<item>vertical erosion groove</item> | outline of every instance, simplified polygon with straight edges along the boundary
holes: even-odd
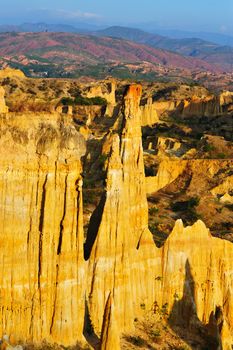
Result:
[[[40,288],[40,280],[42,269],[42,254],[43,236],[43,232],[44,220],[45,210],[46,192],[46,186],[48,177],[46,175],[44,183],[42,189],[42,195],[40,212],[39,225],[39,245],[38,264],[38,288]]]
[[[64,197],[63,214],[62,218],[60,222],[60,229],[58,245],[57,250],[57,255],[59,255],[61,254],[62,244],[63,237],[64,225],[64,221],[66,214],[67,195],[67,182],[68,174],[65,179],[65,184]]]
[[[57,289],[58,285],[59,269],[59,264],[57,264],[56,267],[56,283],[55,296],[53,305],[53,309],[51,321],[50,330],[50,335],[52,334],[54,322],[56,310],[57,298]]]

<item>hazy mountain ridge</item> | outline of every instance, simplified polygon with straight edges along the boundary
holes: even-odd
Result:
[[[136,24],[132,26],[127,27],[118,25],[110,26],[105,24],[99,25],[91,24],[83,22],[72,24],[74,23],[50,23],[42,22],[34,23],[26,22],[18,25],[10,24],[0,24],[0,32],[39,32],[43,31],[60,32],[67,32],[80,33],[98,31],[107,31],[111,28],[119,28],[121,31],[126,30],[131,30],[138,33],[142,32],[144,37],[147,34],[148,37],[155,36],[163,38],[176,39],[188,39],[192,40],[194,38],[209,42],[214,43],[221,46],[233,46],[233,36],[222,33],[206,32],[193,32],[182,30],[170,29],[152,28],[149,24],[147,25]]]
[[[233,36],[222,33],[208,32],[193,32],[182,30],[161,29],[158,28],[154,29],[145,29],[145,30],[155,34],[157,34],[165,36],[176,39],[181,39],[194,37],[192,38],[198,38],[203,40],[208,41],[221,45],[225,46],[225,45],[229,46],[233,46]]]
[[[196,57],[204,60],[207,62],[223,65],[228,69],[232,69],[233,59],[233,49],[229,46],[220,46],[214,43],[197,38],[192,38],[174,39],[162,36],[155,34],[151,34],[143,31],[139,29],[130,28],[126,27],[114,26],[116,27],[110,27],[104,30],[98,31],[96,35],[121,38],[134,41],[143,44],[157,48],[179,53],[179,54],[187,56]]]
[[[90,25],[85,23],[80,23],[75,25],[62,23],[52,24],[47,23],[43,22],[33,23],[26,23],[28,22],[18,25],[4,24],[0,25],[0,33],[9,32],[44,32],[48,31],[53,32],[65,32],[78,33],[91,32],[91,31],[99,29],[99,27],[94,25]]]

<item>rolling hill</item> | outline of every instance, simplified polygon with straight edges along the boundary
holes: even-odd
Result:
[[[85,71],[88,66],[95,73],[99,65],[103,67],[108,67],[110,74],[112,68],[121,70],[127,68],[133,70],[141,69],[142,74],[150,72],[158,72],[162,73],[174,70],[182,75],[183,70],[191,72],[197,71],[222,72],[222,67],[215,64],[215,62],[209,63],[195,57],[186,57],[179,54],[123,39],[106,37],[100,37],[92,35],[82,35],[74,33],[51,33],[47,32],[33,33],[0,33],[0,62],[3,66],[7,64],[24,70],[26,74],[39,75],[40,77],[43,72],[45,76],[70,76],[75,77],[83,68],[84,72],[82,75],[92,75]]]
[[[23,55],[31,59],[34,57],[51,60],[51,62],[58,62],[62,63],[67,62],[93,64],[117,61],[124,63],[131,63],[145,61],[155,64],[160,64],[178,68],[197,69],[205,69],[214,70],[218,68],[198,59],[184,57],[180,54],[174,53],[126,40],[116,38],[91,36],[69,33],[54,33],[42,32],[40,33],[6,33],[0,34],[0,55],[13,57]]]
[[[103,36],[126,39],[129,40],[156,48],[167,50],[178,53],[185,56],[198,58],[208,63],[215,64],[222,66],[222,68],[228,71],[231,71],[233,66],[233,48],[229,46],[221,46],[217,44],[197,38],[192,38],[174,39],[159,35],[155,34],[148,33],[139,29],[130,28],[126,27],[115,26],[96,32],[96,35]]]

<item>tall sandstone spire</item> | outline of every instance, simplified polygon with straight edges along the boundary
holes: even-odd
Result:
[[[89,277],[88,289],[90,314],[95,330],[100,333],[102,325],[104,310],[109,293],[113,296],[116,305],[115,316],[121,330],[131,329],[136,315],[142,311],[140,305],[148,305],[152,304],[153,280],[147,278],[150,274],[150,269],[154,267],[148,263],[152,259],[154,246],[152,236],[148,229],[148,216],[142,146],[139,103],[141,96],[141,85],[133,85],[128,88],[124,98],[122,128],[120,135],[114,134],[112,138],[112,148],[107,171],[106,190],[103,196],[99,214],[102,218],[96,232],[89,230],[89,242],[94,241],[93,246],[87,246],[90,251],[88,278]],[[143,245],[150,245],[149,256],[141,254],[139,247]]]

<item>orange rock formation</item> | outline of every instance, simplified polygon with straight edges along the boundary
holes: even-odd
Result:
[[[167,306],[172,326],[177,323],[191,330],[200,323],[206,327],[206,332],[221,340],[223,350],[231,350],[233,342],[233,283],[232,272],[233,250],[232,243],[212,237],[203,223],[199,220],[194,226],[184,228],[181,221],[177,222],[172,233],[162,248],[156,247],[148,227],[147,187],[144,170],[141,130],[141,111],[139,106],[141,95],[141,85],[132,85],[128,89],[123,102],[120,131],[113,130],[111,150],[107,168],[106,187],[99,205],[92,216],[85,245],[85,261],[83,251],[83,234],[81,158],[85,151],[84,139],[71,124],[70,118],[56,114],[44,115],[9,115],[1,117],[0,162],[0,224],[0,259],[1,263],[0,284],[1,334],[15,334],[18,339],[37,341],[45,340],[70,345],[83,340],[85,305],[95,333],[101,337],[101,349],[120,349],[120,333],[134,329],[134,319],[144,314],[145,310],[151,310],[155,304],[159,307]],[[154,191],[173,181],[187,165],[186,160],[178,167],[175,160],[169,170],[164,164],[158,173]],[[209,162],[206,169],[213,171]]]
[[[141,87],[135,84],[129,88],[125,98],[122,129],[120,139],[117,133],[113,135],[111,155],[109,160],[106,190],[101,201],[101,205],[91,223],[86,244],[86,253],[89,258],[88,288],[90,315],[96,332],[100,333],[106,301],[110,292],[114,298],[116,309],[116,319],[121,330],[133,328],[134,315],[140,312],[140,302],[147,297],[147,285],[150,290],[150,284],[142,282],[145,277],[145,266],[141,261],[142,255],[137,251],[143,236],[149,236],[149,240],[153,244],[152,237],[148,229],[148,215],[146,194],[141,136],[139,103],[141,94]],[[96,228],[98,217],[102,219]]]

